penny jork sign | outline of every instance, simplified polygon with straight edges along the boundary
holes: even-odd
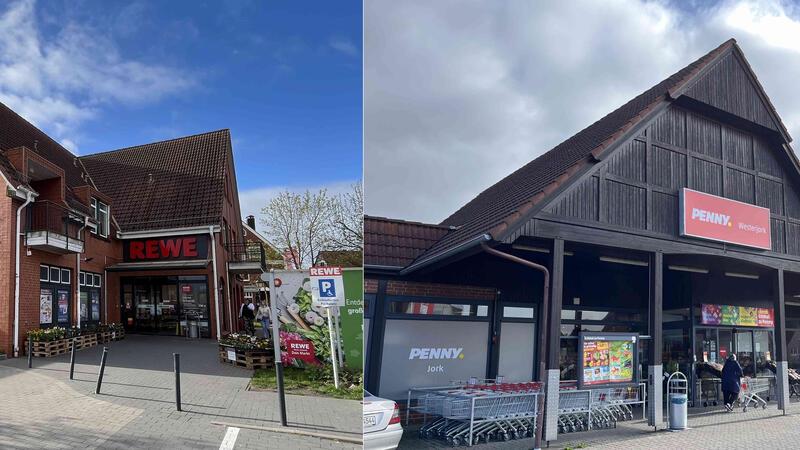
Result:
[[[129,240],[124,242],[124,260],[130,262],[145,261],[168,260],[203,259],[207,259],[208,251],[208,240],[206,236],[198,235],[193,236],[175,236],[147,239]]]

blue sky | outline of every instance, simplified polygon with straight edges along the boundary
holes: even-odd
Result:
[[[327,187],[336,192],[362,177],[361,113],[361,18],[361,1],[330,2],[192,1],[46,1],[20,0],[0,5],[0,100],[80,155],[224,128],[231,128],[243,214],[254,213],[278,190]]]

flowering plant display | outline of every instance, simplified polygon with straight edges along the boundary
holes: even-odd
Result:
[[[52,327],[54,328],[37,329],[31,330],[27,332],[28,339],[33,342],[47,342],[61,340],[65,338],[66,334],[66,329],[62,327]]]
[[[271,340],[245,334],[232,333],[222,337],[219,341],[219,344],[225,346],[232,347],[243,350],[268,350],[272,348]]]

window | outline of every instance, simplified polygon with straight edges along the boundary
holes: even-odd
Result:
[[[92,197],[91,202],[91,207],[97,226],[96,230],[92,232],[102,237],[108,237],[110,227],[109,224],[110,216],[109,209],[110,209],[108,205]]]
[[[421,301],[392,301],[388,304],[390,313],[407,315],[424,316],[452,316],[468,318],[471,317],[488,317],[488,306],[484,305],[462,304],[436,303]]]
[[[69,269],[60,269],[61,274],[61,283],[64,284],[70,284],[71,282],[71,270]]]
[[[94,274],[94,286],[99,287],[101,287],[101,276],[97,274]]]
[[[80,272],[79,275],[79,285],[82,286],[84,285],[85,279],[85,274],[84,272]]]
[[[55,268],[51,267],[49,270],[50,270],[50,281],[54,283],[60,283],[60,273],[61,273],[59,268]]]
[[[47,266],[41,265],[40,268],[40,281],[49,281],[49,269]]]

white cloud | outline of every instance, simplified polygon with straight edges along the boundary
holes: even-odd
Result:
[[[800,136],[800,92],[795,85],[800,75],[800,21],[796,11],[778,1],[753,2],[731,1],[690,11],[666,2],[633,0],[560,2],[406,1],[377,0],[365,3],[364,59],[365,181],[367,213],[436,223],[505,176],[732,37],[736,38],[792,135]]]
[[[101,32],[88,26],[67,21],[63,23],[51,39],[45,39],[39,27],[36,15],[36,3],[32,0],[20,0],[9,4],[0,14],[0,100],[38,126],[54,134],[54,138],[71,145],[74,150],[78,146],[80,124],[97,116],[101,108],[109,104],[141,104],[151,102],[192,87],[195,83],[191,77],[181,71],[166,66],[127,59],[120,53],[116,43]]]
[[[335,50],[349,56],[354,57],[359,57],[359,51],[355,44],[350,40],[346,38],[340,37],[334,37],[329,40],[329,45]]]
[[[353,184],[357,182],[355,179],[351,181],[340,181],[327,184],[315,185],[290,185],[268,186],[239,191],[240,208],[243,219],[249,215],[254,215],[257,220],[257,225],[261,230],[263,226],[259,221],[263,216],[261,212],[264,207],[268,204],[270,200],[282,192],[288,191],[293,192],[304,192],[309,189],[312,192],[317,192],[321,189],[326,189],[329,195],[338,195],[350,191]]]

